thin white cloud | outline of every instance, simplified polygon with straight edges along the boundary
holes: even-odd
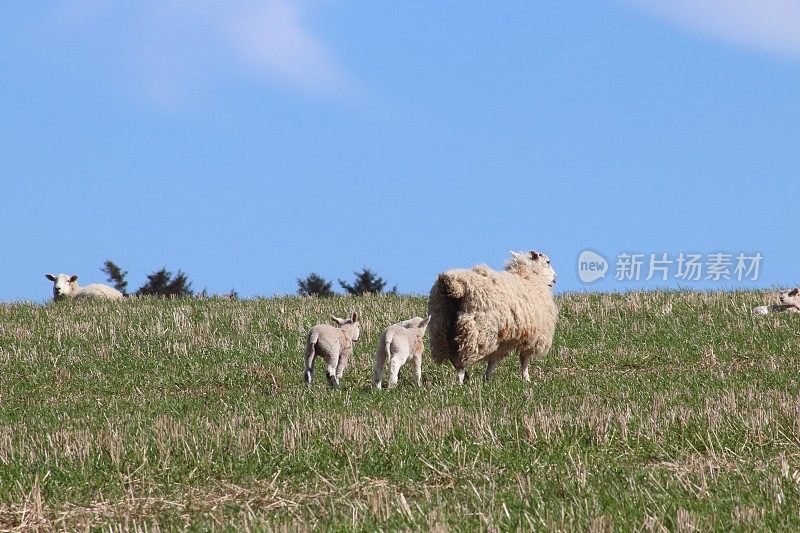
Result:
[[[800,0],[620,0],[624,2],[657,14],[679,25],[701,34],[738,45],[800,60]]]
[[[224,23],[226,35],[236,54],[244,63],[255,69],[271,76],[278,76],[287,82],[310,93],[338,92],[348,85],[345,75],[323,43],[302,24],[301,14],[297,6],[283,0],[275,0],[230,13]]]
[[[128,50],[129,57],[121,58],[119,63],[137,70],[127,75],[137,79],[152,100],[167,106],[177,105],[183,98],[190,98],[197,88],[213,84],[216,78],[244,72],[266,84],[282,86],[314,96],[340,96],[357,90],[357,85],[335,58],[334,54],[312,30],[304,18],[312,4],[297,0],[140,0],[132,4],[122,0],[72,0],[56,10],[51,18],[58,26],[84,31],[105,24],[114,24],[120,28],[119,40]]]

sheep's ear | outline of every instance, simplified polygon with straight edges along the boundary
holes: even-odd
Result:
[[[789,296],[797,296],[800,292],[800,288],[796,287],[789,292]]]
[[[512,255],[512,257],[518,260],[522,260],[524,258],[523,254],[511,250],[510,252]]]
[[[352,314],[351,318],[351,322],[354,323],[356,323],[358,320],[357,313],[354,311]]]
[[[535,261],[538,260],[541,255],[539,252],[535,251],[531,250],[533,251],[530,251],[530,255],[531,259]]]
[[[334,320],[337,324],[341,325],[346,321],[343,319],[339,318],[334,315],[331,314],[330,316],[332,320]]]
[[[428,315],[426,318],[421,321],[418,327],[424,330],[427,326],[428,325],[431,318],[431,315]]]
[[[51,274],[46,274],[46,278],[51,281],[56,281],[57,277]]]
[[[73,283],[77,281],[78,280],[78,276],[76,275],[72,275],[69,279],[70,282]]]

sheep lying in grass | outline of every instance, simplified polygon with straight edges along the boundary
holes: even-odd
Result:
[[[779,299],[780,303],[767,306],[759,306],[754,308],[752,312],[757,315],[781,312],[800,313],[800,288],[795,288],[780,294]]]
[[[512,350],[516,350],[520,359],[520,372],[523,380],[530,381],[528,366],[531,357],[545,355],[552,344],[558,313],[551,289],[557,280],[547,255],[534,251],[525,254],[512,252],[512,257],[506,264],[505,271],[497,272],[482,264],[471,269],[455,269],[440,274],[430,292],[428,310],[431,316],[429,327],[432,357],[438,364],[448,359],[458,372],[458,380],[461,384],[467,376],[466,367],[475,362],[485,360],[487,364],[484,379],[488,380],[497,364]]]
[[[84,298],[103,299],[118,300],[123,298],[123,294],[116,289],[106,285],[100,284],[91,284],[84,287],[80,287],[77,282],[79,276],[75,275],[69,276],[65,274],[51,275],[53,274],[46,274],[47,279],[54,282],[53,287],[53,299],[57,301],[67,298]]]
[[[423,339],[430,317],[423,318],[417,317],[390,326],[381,334],[375,359],[372,383],[375,388],[380,389],[385,365],[388,360],[389,372],[389,388],[394,388],[397,383],[399,370],[409,359],[413,360],[417,384],[421,387],[422,359],[422,354],[424,347]]]
[[[327,324],[316,325],[311,328],[308,335],[305,354],[305,364],[304,379],[307,384],[311,384],[315,359],[318,355],[326,362],[326,376],[330,385],[334,387],[338,386],[344,371],[353,352],[353,343],[359,338],[360,328],[356,311],[352,315],[349,319],[342,319],[331,315],[331,317],[339,326],[338,328]]]

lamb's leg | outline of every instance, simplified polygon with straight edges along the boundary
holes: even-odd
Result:
[[[393,388],[396,387],[398,379],[399,371],[402,365],[401,359],[397,356],[389,358],[389,388]]]
[[[337,383],[341,380],[343,373],[346,368],[348,364],[351,353],[351,350],[345,349],[340,352],[337,365],[336,366],[336,373]]]
[[[465,381],[469,380],[469,374],[466,369],[467,368],[461,368],[456,370],[458,370],[458,383],[459,385],[463,385]]]
[[[312,381],[314,361],[316,357],[314,347],[312,346],[306,350],[304,377],[305,383],[310,386]]]
[[[418,386],[421,387],[422,385],[422,354],[420,353],[415,356],[413,361],[414,367],[415,376]]]
[[[374,365],[373,372],[372,384],[374,388],[379,389],[381,388],[382,377],[387,356],[383,349],[379,349],[377,353]]]
[[[331,354],[327,360],[326,372],[326,376],[330,386],[336,388],[339,384],[339,380],[336,373],[337,366],[339,362],[340,357],[338,353],[336,354]]]

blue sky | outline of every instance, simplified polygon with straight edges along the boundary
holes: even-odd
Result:
[[[105,281],[99,267],[109,258],[126,270],[131,290],[143,284],[148,273],[161,268],[186,271],[195,289],[219,294],[235,288],[243,298],[296,292],[296,279],[313,271],[335,281],[367,265],[404,293],[427,293],[438,271],[481,263],[500,268],[510,249],[546,251],[559,273],[558,291],[670,287],[731,288],[787,286],[800,283],[797,209],[800,185],[800,5],[796,1],[645,0],[529,2],[433,2],[197,0],[62,0],[0,3],[0,214],[5,252],[0,268],[0,300],[44,300],[51,295],[44,273],[76,273],[84,284]],[[681,253],[762,254],[758,281],[614,280],[615,259],[622,253],[665,254],[673,260]],[[579,280],[577,258],[585,248],[598,252],[611,263],[607,277],[589,285]]]

